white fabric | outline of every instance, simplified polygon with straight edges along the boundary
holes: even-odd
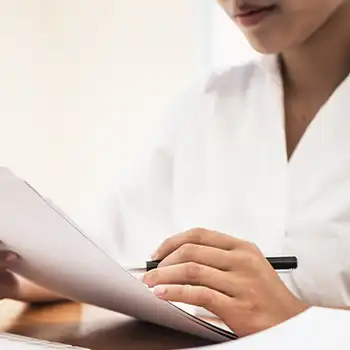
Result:
[[[350,336],[348,329],[350,318],[350,312],[341,310],[329,309],[325,309],[313,307],[294,318],[277,326],[264,331],[235,341],[222,343],[218,345],[205,347],[201,347],[202,350],[269,350],[273,349],[294,350],[298,349],[327,350],[349,350]]]
[[[145,260],[164,238],[190,228],[201,227],[227,233],[255,243],[269,256],[297,255],[300,266],[285,282],[292,291],[305,300],[315,305],[339,306],[350,305],[350,76],[338,89],[310,125],[289,162],[287,158],[284,123],[283,90],[275,56],[266,56],[260,61],[216,74],[192,89],[176,107],[145,157],[125,175],[100,211],[100,215],[88,223],[90,233],[95,232],[96,241],[111,252]]]

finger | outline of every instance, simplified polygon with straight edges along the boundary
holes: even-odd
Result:
[[[220,292],[232,297],[236,296],[239,291],[239,287],[236,282],[232,273],[222,271],[206,266],[195,263],[185,263],[183,264],[169,266],[152,270],[146,273],[143,278],[143,282],[150,287],[153,287],[157,285],[194,285],[206,287]]]
[[[6,263],[7,264],[12,262],[16,260],[18,257],[16,254],[11,251],[8,250],[8,249],[2,241],[0,239],[0,268],[1,266],[1,265]]]
[[[193,262],[197,263],[201,265],[205,265],[219,270],[227,271],[232,270],[233,266],[232,261],[232,252],[227,250],[205,246],[198,245],[190,243],[186,243],[172,253],[163,260],[157,267],[162,267],[184,263],[189,262]]]
[[[4,250],[0,250],[0,269],[5,269],[9,268],[12,264],[18,260],[18,256],[14,253],[10,251]]]
[[[222,293],[205,287],[199,286],[168,285],[159,285],[154,288],[153,292],[158,298],[169,301],[175,302],[179,302],[204,308],[216,315],[222,319],[225,319],[225,314],[234,308],[235,300]]]
[[[0,274],[0,299],[9,298],[15,298],[16,295],[18,291],[18,283],[16,279],[12,273],[8,272],[4,272]]]
[[[202,229],[197,228],[183,233],[178,234],[164,241],[152,257],[153,259],[158,260],[163,259],[183,245],[189,243],[206,246],[212,247],[225,250],[232,250],[240,246],[246,242],[228,235],[213,231]]]

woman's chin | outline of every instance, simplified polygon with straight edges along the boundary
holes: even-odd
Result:
[[[247,39],[250,44],[250,45],[257,53],[266,55],[273,54],[279,54],[288,49],[288,45],[286,45],[286,43],[275,42],[269,39],[265,39],[265,41],[263,38],[257,37],[246,36]]]

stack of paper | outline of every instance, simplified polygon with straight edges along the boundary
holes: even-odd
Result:
[[[218,342],[228,341],[236,338],[235,334],[222,327],[206,322],[167,302],[158,299],[153,294],[143,283],[134,277],[103,251],[87,238],[81,230],[62,211],[57,209],[53,204],[48,202],[24,181],[14,175],[7,168],[0,168],[0,239],[11,250],[20,255],[21,259],[14,272],[43,286],[75,300],[119,312],[139,319],[193,334]]]
[[[89,350],[84,348],[66,345],[53,342],[43,341],[26,337],[16,335],[7,333],[0,333],[0,349],[13,350],[22,350],[20,349],[29,350],[36,350],[53,349],[82,350]]]

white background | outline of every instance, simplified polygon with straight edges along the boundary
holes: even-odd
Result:
[[[203,74],[222,65],[240,63],[250,57],[252,52],[239,32],[215,4],[214,0],[23,0],[0,0],[0,40],[1,44],[0,65],[0,165],[7,166],[30,182],[41,192],[52,199],[67,212],[73,215],[90,202],[100,199],[110,187],[127,162],[136,156],[164,114],[171,101]]]
[[[234,65],[241,65],[257,56],[256,52],[252,50],[248,43],[239,29],[225,13],[216,1],[211,1],[207,2],[209,8],[207,26],[209,27],[208,34],[206,39],[208,47],[207,47],[210,59],[209,64],[210,69],[215,70]]]

